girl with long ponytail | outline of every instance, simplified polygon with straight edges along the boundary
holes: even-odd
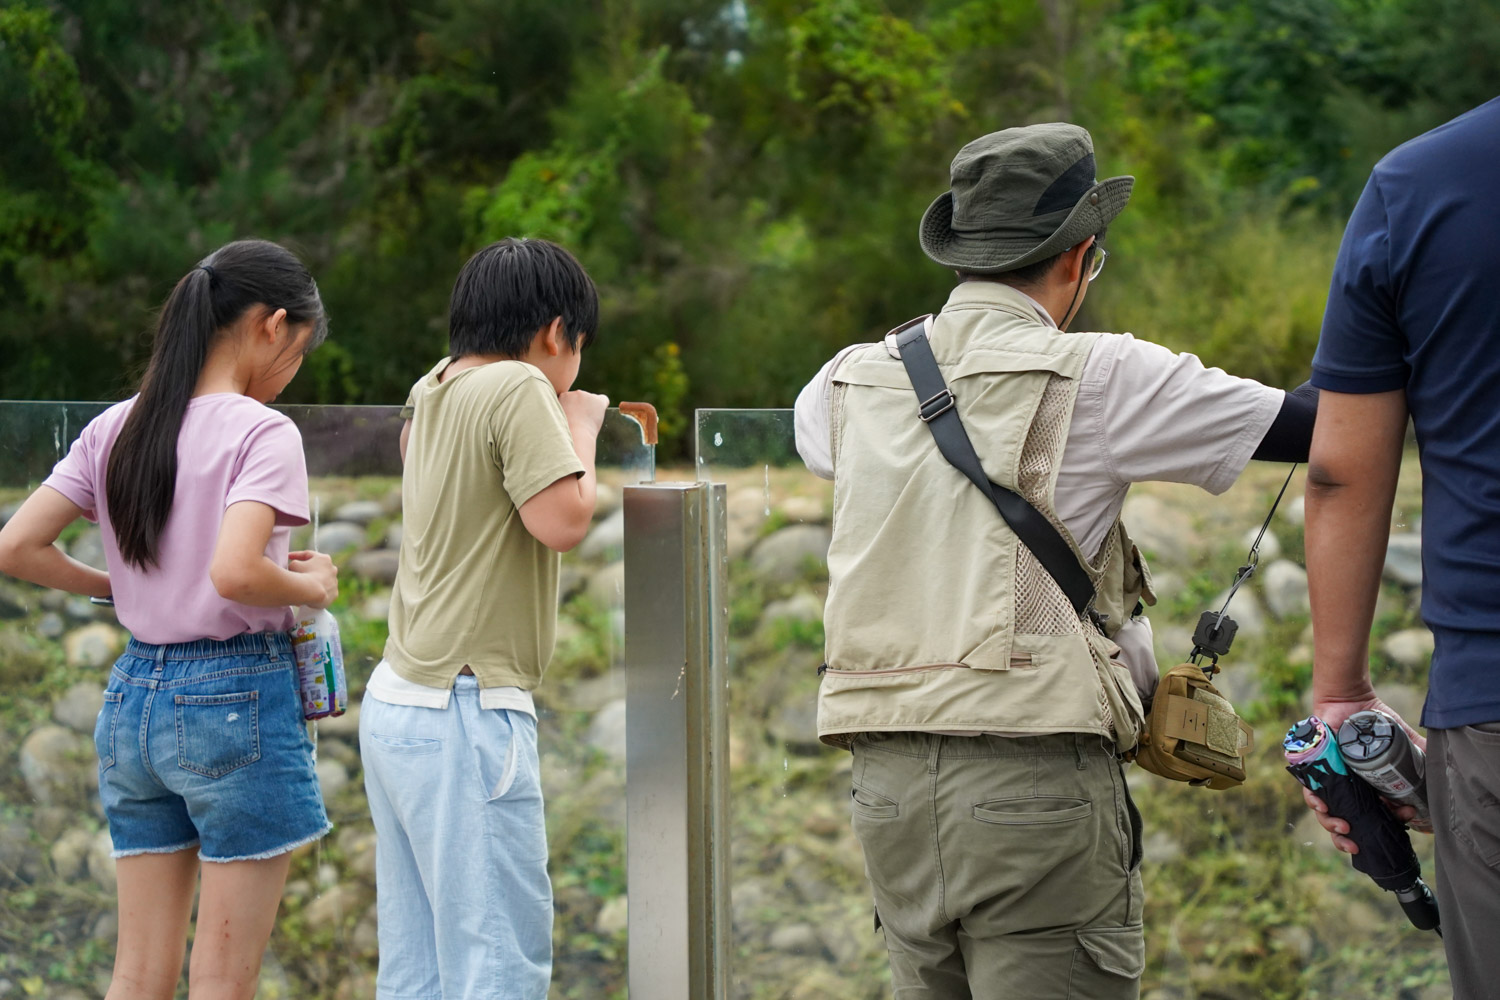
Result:
[[[325,554],[288,551],[290,529],[308,521],[308,487],[300,434],[289,419],[268,407],[327,331],[317,285],[294,254],[271,242],[239,240],[212,253],[180,279],[161,311],[150,361],[137,395],[112,407],[85,427],[68,454],[0,531],[0,571],[51,588],[113,599],[119,619],[133,636],[111,672],[96,730],[101,796],[118,864],[119,940],[108,1000],[169,999],[180,977],[195,886],[201,880],[189,981],[192,1000],[252,998],[293,850],[330,829],[318,787],[289,638],[294,605],[327,606],[337,595],[336,569]],[[74,561],[53,543],[78,516],[101,523],[107,573]]]

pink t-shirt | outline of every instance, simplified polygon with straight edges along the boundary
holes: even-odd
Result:
[[[178,465],[173,505],[159,543],[157,567],[144,571],[123,561],[106,510],[104,481],[110,452],[136,397],[115,405],[90,422],[44,483],[84,510],[88,519],[99,521],[118,619],[139,641],[156,644],[227,638],[246,632],[286,631],[294,624],[292,608],[257,608],[221,598],[210,580],[209,569],[225,508],[238,501],[258,501],[276,510],[276,524],[265,552],[278,565],[287,565],[290,528],[308,522],[308,485],[301,435],[291,420],[247,396],[225,392],[191,399],[177,440]]]

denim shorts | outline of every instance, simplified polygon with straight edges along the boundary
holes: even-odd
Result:
[[[283,633],[264,633],[157,646],[132,639],[114,666],[94,733],[100,771],[100,791],[116,857],[179,851],[197,845],[201,860],[222,862],[271,858],[324,835],[330,830],[314,768],[313,745],[306,728],[289,638]]]

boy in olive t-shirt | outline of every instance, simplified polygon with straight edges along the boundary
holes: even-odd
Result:
[[[450,302],[450,354],[412,387],[402,433],[404,526],[385,655],[367,685],[360,718],[360,744],[368,798],[377,833],[378,1000],[544,1000],[550,979],[552,904],[531,690],[539,683],[554,648],[559,556],[585,537],[595,505],[594,446],[608,398],[571,389],[583,350],[596,336],[598,309],[595,285],[571,254],[548,241],[507,239],[479,251],[461,270]]]

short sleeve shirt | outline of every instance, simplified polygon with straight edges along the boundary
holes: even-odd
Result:
[[[386,659],[399,676],[414,683],[447,689],[464,666],[472,668],[482,687],[512,686],[535,689],[551,656],[555,636],[559,555],[529,534],[518,509],[554,481],[584,472],[554,387],[538,369],[521,361],[500,361],[467,369],[439,382],[446,358],[414,386],[409,401],[413,413],[402,484],[404,526],[398,572],[393,591]]]
[[[1500,160],[1500,99],[1496,99],[1396,149],[1376,166],[1349,221],[1338,256],[1313,371],[1314,385],[1340,394],[1404,391],[1417,435],[1423,474],[1423,617],[1437,639],[1423,724],[1444,728],[1500,720],[1500,518],[1500,408],[1495,401],[1500,378],[1500,194],[1495,166]]]
[[[135,397],[112,407],[88,424],[45,482],[99,523],[118,619],[139,641],[156,644],[227,638],[246,632],[285,631],[293,625],[291,608],[256,608],[221,598],[211,582],[209,570],[225,508],[240,501],[256,501],[272,508],[276,523],[264,554],[279,566],[287,563],[290,527],[308,523],[308,483],[301,435],[289,418],[248,397],[230,392],[196,397],[189,402],[178,437],[177,470],[172,509],[161,538],[156,565],[145,569],[126,564],[121,556],[105,500],[105,476],[113,446],[135,402]]]

